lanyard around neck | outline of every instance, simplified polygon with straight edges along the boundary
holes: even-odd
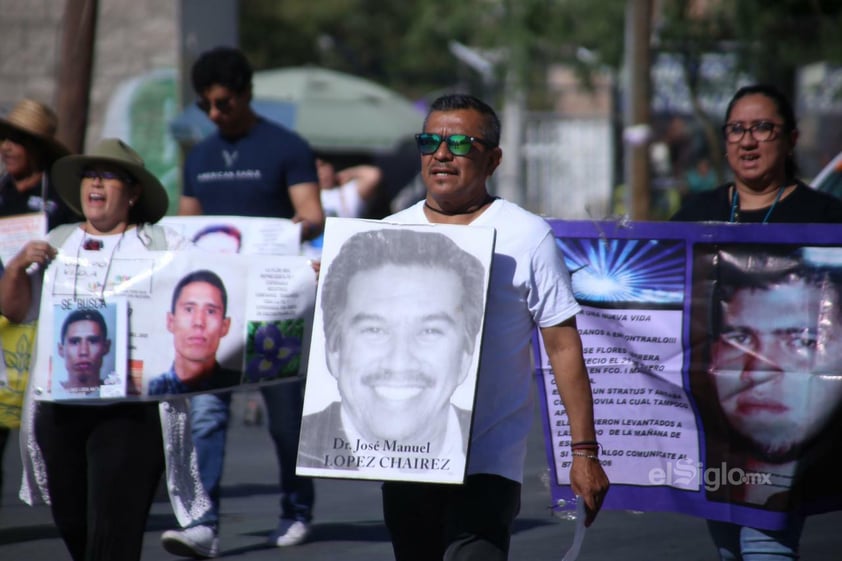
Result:
[[[735,184],[733,188],[734,190],[731,205],[729,222],[734,223],[739,221],[739,195]],[[785,188],[786,187],[782,185],[778,190],[777,194],[772,204],[767,211],[761,223],[766,223],[780,199]]]

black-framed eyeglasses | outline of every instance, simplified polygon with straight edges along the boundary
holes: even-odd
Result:
[[[728,143],[737,143],[742,140],[746,132],[749,132],[756,141],[763,142],[774,140],[776,137],[775,132],[777,128],[783,128],[783,124],[776,123],[769,121],[758,121],[747,127],[741,123],[728,123],[722,127],[723,132]]]
[[[197,107],[206,114],[209,114],[212,107],[221,113],[226,114],[231,111],[233,98],[229,96],[213,100],[209,100],[203,98],[196,101]]]
[[[89,169],[85,169],[80,174],[81,179],[96,179],[98,178],[103,181],[120,181],[126,183],[133,183],[135,180],[126,174],[113,171]]]
[[[454,134],[444,137],[440,135],[432,133],[420,133],[415,136],[419,152],[424,155],[429,155],[435,153],[438,149],[442,142],[445,142],[450,153],[456,156],[465,156],[469,154],[473,146],[474,141],[492,149],[495,145],[481,138],[462,134]]]

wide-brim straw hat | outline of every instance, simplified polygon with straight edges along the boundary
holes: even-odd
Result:
[[[0,139],[14,132],[25,135],[33,140],[37,146],[41,147],[44,151],[45,160],[44,164],[47,168],[57,159],[66,155],[70,154],[70,150],[55,138],[58,122],[57,116],[49,107],[42,103],[32,99],[25,98],[18,102],[5,117],[0,118]]]
[[[137,152],[121,140],[114,138],[101,140],[88,154],[66,156],[56,161],[52,167],[52,181],[60,197],[73,210],[82,215],[81,194],[81,174],[86,168],[101,164],[107,164],[118,167],[130,174],[137,184],[141,185],[141,193],[134,205],[133,217],[142,222],[154,223],[161,219],[167,212],[169,201],[166,190],[157,178],[147,170],[143,160]]]

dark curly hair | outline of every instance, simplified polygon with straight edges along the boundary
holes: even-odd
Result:
[[[244,92],[250,88],[252,84],[253,69],[242,51],[233,47],[219,46],[202,53],[198,59],[193,65],[191,73],[192,84],[196,93],[200,94],[214,85],[221,85],[238,94]]]

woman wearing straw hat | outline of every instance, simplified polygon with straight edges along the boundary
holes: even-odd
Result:
[[[0,218],[45,211],[48,227],[79,220],[57,195],[48,180],[46,171],[56,159],[69,153],[68,149],[54,138],[57,127],[57,119],[53,111],[45,105],[32,99],[23,99],[17,103],[5,117],[0,119],[0,200]],[[26,333],[34,333],[35,326],[11,326],[5,318],[0,318],[3,342],[14,346],[22,340],[32,340]],[[4,426],[0,426],[0,465],[10,432],[10,427],[16,427],[19,420],[11,413],[1,421]],[[2,487],[2,472],[0,472],[0,487]]]
[[[166,447],[169,480],[175,477],[182,481],[173,507],[183,524],[203,514],[201,485],[189,479],[195,459],[190,442],[186,401],[180,400],[160,403],[150,402],[101,402],[84,405],[33,400],[27,395],[21,426],[21,440],[28,453],[24,455],[24,479],[20,496],[31,505],[42,500],[50,503],[55,522],[73,560],[139,560],[146,521],[164,466],[164,442]],[[66,205],[86,217],[83,223],[62,226],[51,231],[48,241],[31,241],[10,261],[0,282],[0,307],[12,321],[21,321],[38,315],[41,275],[59,251],[83,257],[93,251],[111,258],[150,250],[181,249],[190,243],[171,231],[154,224],[165,215],[168,203],[166,191],[132,148],[115,138],[101,141],[88,155],[64,156],[51,167],[56,189]],[[90,295],[83,281],[78,288],[83,297],[107,298],[105,288]],[[33,372],[44,366],[33,364]]]
[[[5,117],[0,120],[0,154],[5,172],[0,178],[0,217],[46,211],[49,228],[79,219],[56,194],[47,177],[47,171],[56,159],[69,154],[69,150],[54,138],[57,127],[57,116],[48,106],[31,99],[23,99],[17,103]]]

